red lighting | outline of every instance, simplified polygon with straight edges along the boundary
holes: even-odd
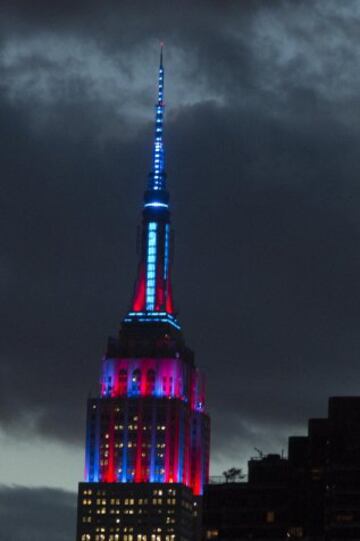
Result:
[[[133,310],[137,312],[137,311],[141,311],[144,310],[145,304],[145,276],[144,265],[140,265],[140,269],[138,282],[137,282],[135,290],[135,294],[133,304]]]
[[[170,314],[173,314],[174,312],[174,308],[172,294],[172,289],[170,281],[168,281],[167,284],[166,306],[166,312]]]

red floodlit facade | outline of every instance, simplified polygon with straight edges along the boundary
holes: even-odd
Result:
[[[123,320],[117,337],[109,339],[107,349],[101,365],[100,396],[88,399],[85,481],[80,487],[79,512],[78,540],[103,539],[122,539],[119,533],[100,533],[121,531],[120,527],[102,528],[98,524],[95,534],[93,517],[84,511],[90,500],[87,495],[93,493],[106,494],[106,486],[111,485],[109,493],[115,493],[117,485],[122,495],[127,484],[132,492],[137,484],[145,494],[149,484],[159,487],[183,487],[193,497],[201,496],[208,480],[210,423],[205,410],[205,390],[203,376],[195,366],[193,352],[186,346],[174,308],[171,283],[171,241],[169,197],[167,192],[163,141],[163,104],[164,70],[161,54],[158,100],[156,106],[153,164],[144,198],[141,253],[131,308]],[[168,529],[169,541],[176,539],[175,530]]]
[[[169,334],[165,337],[165,343],[161,344],[162,333],[167,333],[165,323],[156,324],[156,331],[160,334],[156,356],[126,357],[105,357],[102,364],[101,391],[99,398],[89,400],[88,419],[88,436],[86,462],[86,480],[90,482],[130,482],[182,483],[190,487],[195,495],[200,495],[208,477],[208,419],[204,412],[205,389],[202,375],[193,365],[191,352],[187,350]],[[155,324],[150,324],[152,336]],[[175,335],[180,331],[175,329]]]

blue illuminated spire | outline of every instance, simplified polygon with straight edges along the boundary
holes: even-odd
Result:
[[[164,95],[164,78],[163,55],[163,44],[161,44],[160,60],[158,84],[158,99],[155,108],[155,130],[153,154],[152,170],[149,176],[148,191],[153,192],[166,191],[165,156],[163,138],[164,103],[163,101]]]
[[[152,168],[144,198],[143,221],[141,256],[132,308],[123,322],[129,323],[135,320],[141,323],[154,322],[168,323],[178,329],[180,328],[176,320],[172,296],[170,250],[170,226],[169,195],[166,189],[166,176],[164,162],[163,127],[164,111],[163,99],[164,89],[163,47],[161,45],[159,76],[158,99],[155,108],[155,131]]]

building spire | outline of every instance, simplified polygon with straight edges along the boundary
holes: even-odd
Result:
[[[163,47],[161,43],[158,83],[158,98],[155,107],[155,131],[152,169],[145,194],[144,201],[141,250],[138,273],[131,310],[123,322],[127,323],[132,321],[145,322],[154,322],[169,323],[179,329],[175,316],[171,283],[171,257],[169,195],[166,189],[166,177],[164,161],[163,129],[164,111],[164,80]]]
[[[160,60],[158,82],[158,99],[155,108],[155,129],[153,151],[152,170],[149,176],[148,191],[154,192],[165,191],[166,187],[165,158],[163,139],[164,104],[164,78],[163,55],[163,43],[161,43],[160,50]]]

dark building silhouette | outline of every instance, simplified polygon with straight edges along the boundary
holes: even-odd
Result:
[[[308,436],[289,437],[288,458],[283,458],[278,455],[269,455],[248,461],[249,473],[248,482],[210,484],[205,488],[203,534],[204,538],[221,540],[270,539],[343,540],[360,540],[360,397],[334,397],[329,399],[328,417],[323,419],[310,419],[308,425]]]
[[[288,460],[276,455],[270,455],[256,459],[251,459],[248,464],[249,470],[249,477],[248,482],[229,482],[209,484],[206,488],[204,495],[204,539],[226,539],[230,540],[243,539],[285,539],[288,529],[290,509],[288,503],[289,492],[288,487],[289,477]]]
[[[79,484],[77,535],[77,541],[190,541],[199,537],[203,488],[208,479],[209,457],[209,420],[205,412],[205,397],[203,377],[195,365],[193,352],[186,346],[174,308],[171,284],[171,248],[169,195],[166,188],[165,157],[163,142],[163,113],[164,70],[161,51],[158,98],[156,106],[153,164],[144,198],[141,252],[136,283],[131,308],[123,320],[118,336],[109,340],[101,369],[100,396],[88,400],[85,482]]]

